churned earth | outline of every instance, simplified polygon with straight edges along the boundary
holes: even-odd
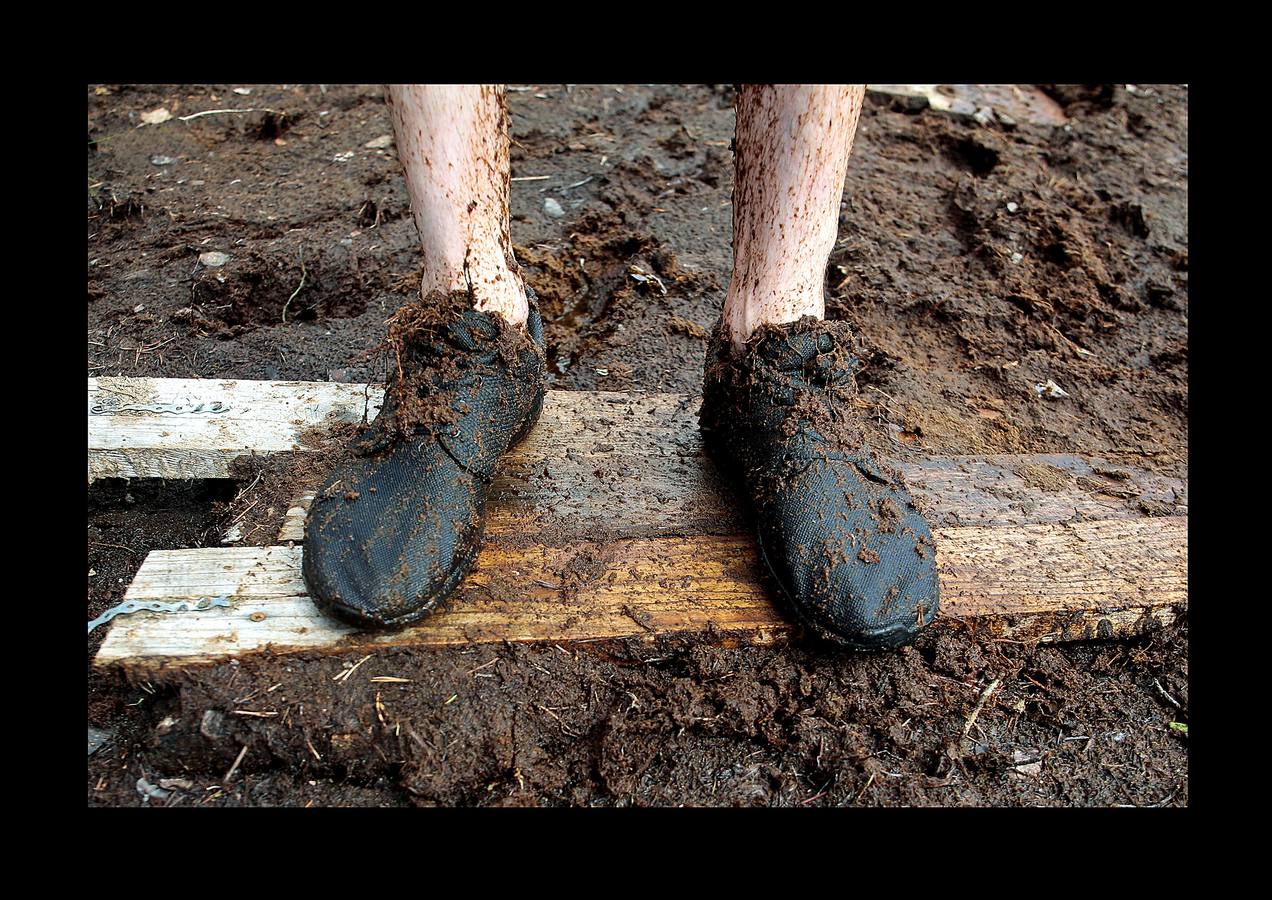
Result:
[[[594,644],[476,646],[444,650],[381,650],[370,656],[264,656],[133,682],[90,666],[104,628],[88,640],[88,722],[108,737],[88,759],[90,805],[1187,805],[1188,622],[1132,641],[1027,646],[946,627],[893,654],[850,654],[806,639],[764,648],[731,646],[712,635]],[[828,316],[851,323],[866,352],[859,382],[867,439],[879,455],[1075,452],[1185,477],[1188,454],[1188,89],[1172,85],[1041,85],[1068,123],[980,122],[871,95],[862,114],[827,276]],[[416,237],[380,85],[93,85],[88,87],[88,375],[382,381],[385,321],[419,289]],[[701,392],[705,348],[730,271],[732,88],[722,85],[511,85],[513,234],[517,254],[543,306],[552,389]],[[116,603],[149,550],[218,545],[242,482],[101,481],[88,490],[88,618]],[[246,111],[179,118],[215,108]],[[143,125],[160,107],[172,118]]]

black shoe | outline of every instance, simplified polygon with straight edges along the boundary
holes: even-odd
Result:
[[[846,324],[806,318],[783,326],[761,326],[741,350],[735,348],[721,326],[709,347],[700,421],[708,451],[741,482],[753,505],[762,557],[786,601],[803,623],[825,638],[858,649],[884,649],[907,643],[937,615],[939,601],[933,536],[908,494],[900,474],[879,466],[865,447],[864,436],[851,408],[858,361],[851,351],[851,334]]]
[[[384,406],[367,436],[355,442],[355,457],[338,466],[314,499],[307,517],[303,572],[312,599],[325,612],[362,627],[399,627],[422,619],[456,588],[471,568],[480,547],[487,497],[499,457],[531,430],[543,406],[545,364],[542,323],[533,294],[526,329],[509,326],[499,315],[476,311],[467,298],[453,297],[428,306],[404,308],[390,328],[390,342],[401,357],[401,378],[390,380]]]

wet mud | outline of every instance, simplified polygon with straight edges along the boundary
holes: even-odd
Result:
[[[88,640],[88,721],[109,736],[88,761],[89,805],[1187,805],[1188,626],[1186,621],[1131,641],[1032,646],[947,628],[893,654],[852,654],[813,640],[735,648],[711,635],[640,641],[377,652],[346,676],[364,655],[258,658],[133,681],[90,667],[102,631]],[[1188,94],[1180,85],[1046,86],[1067,125],[972,121],[867,97],[854,147],[826,282],[828,317],[848,323],[859,341],[858,408],[864,441],[885,461],[935,454],[1074,453],[1181,479],[1188,461]],[[380,85],[93,85],[88,87],[88,375],[385,381],[385,322],[420,291],[415,230]],[[512,133],[511,229],[517,255],[544,311],[550,389],[702,393],[705,352],[730,271],[733,110],[728,86],[517,85],[508,93]],[[260,474],[261,506],[242,517],[249,543],[272,543],[301,460],[248,461],[236,483],[108,482],[89,489],[88,618],[115,604],[150,549],[215,545],[246,504],[234,498]],[[254,107],[284,112],[208,116],[141,127],[141,115],[162,106],[176,117],[207,109]],[[1037,488],[1059,484],[1056,473],[1038,465],[1016,473]]]

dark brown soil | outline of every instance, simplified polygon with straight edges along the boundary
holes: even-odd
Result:
[[[729,649],[713,638],[376,653],[345,680],[332,679],[361,658],[261,658],[135,684],[89,669],[89,723],[113,735],[89,760],[90,805],[712,804],[813,805],[1187,805],[1188,687],[1186,622],[1136,642],[1029,647],[947,630],[893,655],[851,655],[816,643]],[[860,382],[870,443],[891,453],[1083,452],[1183,477],[1188,457],[1187,89],[1177,86],[1045,86],[1071,119],[1068,127],[988,125],[869,100],[863,112],[827,279],[830,315],[853,324],[867,352]],[[385,321],[419,289],[414,227],[393,150],[363,147],[392,130],[379,86],[199,86],[104,85],[88,87],[88,375],[383,381]],[[704,349],[728,281],[733,111],[725,86],[536,86],[510,92],[514,179],[512,189],[513,241],[546,315],[550,377],[557,389],[701,392]],[[240,483],[102,483],[89,490],[88,617],[115,603],[149,550],[218,544]],[[280,113],[225,114],[139,127],[141,113],[163,106],[177,116],[212,108],[267,108]],[[168,792],[145,798],[137,786],[142,778]],[[199,262],[211,250],[230,256],[220,267]],[[231,782],[221,784],[243,747],[248,747]],[[1000,682],[971,722],[978,700],[995,680]],[[1039,396],[1049,380],[1068,396]],[[566,214],[546,215],[549,196]]]

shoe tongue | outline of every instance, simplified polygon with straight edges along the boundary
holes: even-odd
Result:
[[[826,329],[796,330],[788,326],[780,329],[775,328],[762,337],[756,348],[756,354],[770,366],[781,371],[797,371],[816,365],[819,355],[830,353],[835,347],[835,337]]]
[[[497,337],[497,327],[493,319],[493,315],[473,309],[467,311],[461,316],[449,323],[446,328],[448,342],[461,350],[470,351],[476,350]]]

